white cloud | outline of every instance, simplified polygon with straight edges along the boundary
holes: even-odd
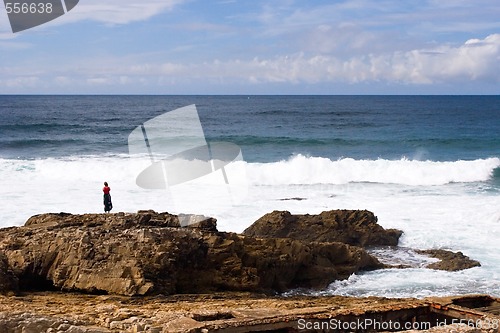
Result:
[[[172,64],[164,65],[175,70],[163,73],[193,78],[200,77],[208,80],[215,79],[229,81],[245,81],[253,83],[273,82],[306,83],[331,82],[342,82],[353,83],[382,81],[409,84],[424,84],[476,80],[482,80],[500,82],[500,33],[489,36],[482,40],[476,39],[470,40],[457,47],[445,45],[429,49],[422,49],[356,56],[344,59],[329,55],[306,56],[302,53],[286,56],[281,56],[265,59],[255,58],[248,60],[215,61],[202,64],[178,66]]]
[[[41,81],[39,77],[35,76],[21,76],[23,77],[7,78],[9,79],[0,80],[0,86],[3,86],[10,89],[15,88],[13,89],[31,87],[35,87],[39,86]]]
[[[86,80],[88,84],[93,85],[109,85],[114,83],[115,79],[106,77],[99,77],[97,78],[89,78]]]
[[[446,84],[457,85],[470,82],[500,83],[500,34],[494,34],[482,39],[471,39],[458,46],[442,45],[431,48],[352,56],[344,58],[322,54],[311,55],[302,53],[262,58],[258,57],[247,59],[215,60],[198,63],[187,63],[167,61],[159,62],[138,63],[136,58],[128,56],[103,59],[97,64],[90,59],[86,62],[78,65],[33,71],[28,68],[18,68],[0,67],[0,74],[4,79],[0,84],[3,88],[18,89],[47,85],[51,83],[55,86],[67,85],[69,89],[79,89],[105,87],[112,89],[119,87],[184,87],[187,93],[197,93],[191,87],[250,85],[273,83],[299,85],[318,84],[357,84],[361,83],[376,84],[381,82],[389,84],[417,85]]]
[[[143,0],[139,1],[135,0],[108,0],[104,1],[98,0],[81,0],[70,12],[44,25],[46,27],[61,25],[81,21],[88,20],[101,22],[107,24],[127,24],[133,22],[146,20],[163,12],[172,10],[174,7],[188,0]]]
[[[176,6],[181,4],[189,0],[109,0],[104,1],[98,0],[81,0],[70,12],[54,20],[42,25],[37,29],[41,29],[87,20],[96,21],[111,25],[118,24],[127,24],[133,22],[146,20],[163,12],[172,10]],[[9,39],[18,37],[18,34],[13,34],[9,25],[9,21],[5,11],[0,10],[0,39]],[[14,48],[17,46],[16,45],[3,45],[10,48]]]
[[[90,0],[88,1],[81,1],[77,7],[71,11],[71,15],[66,15],[65,21],[69,21],[92,20],[112,24],[125,24],[134,21],[138,21],[146,19],[158,13],[164,8],[154,1],[152,2],[145,1],[145,3],[141,5],[137,5],[136,3],[128,3],[125,1],[122,3],[118,1],[98,1]]]
[[[145,20],[164,11],[171,10],[175,6],[186,1],[184,0],[142,0],[139,2],[136,0],[108,0],[104,1],[98,0],[85,0],[78,3],[80,4],[71,11],[71,15],[65,15],[75,20],[89,19],[106,23],[117,24],[124,24],[135,21]]]
[[[496,82],[500,82],[500,34],[493,34],[482,40],[475,39],[467,41],[459,47],[443,46],[430,50],[416,50],[406,53],[400,58],[395,58],[392,62],[399,63],[408,62],[403,76],[409,83],[435,83],[447,81],[483,80]]]
[[[70,77],[64,76],[57,76],[54,78],[54,82],[58,85],[62,86],[66,86],[73,83],[71,82],[73,81]]]
[[[261,36],[271,39],[279,37],[283,42],[277,47],[295,48],[304,52],[318,52],[340,56],[347,54],[367,54],[374,52],[406,51],[453,39],[457,36],[486,35],[497,31],[500,27],[500,7],[492,0],[464,1],[445,1],[425,0],[417,2],[409,2],[390,0],[375,1],[371,0],[351,0],[347,1],[337,1],[321,5],[308,5],[281,7],[269,2],[261,10],[261,14],[254,18],[256,30]]]

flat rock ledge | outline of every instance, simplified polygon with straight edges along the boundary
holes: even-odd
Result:
[[[374,332],[392,331],[409,332],[497,333],[500,319],[499,299],[484,295],[474,295],[420,299],[402,299],[371,297],[361,298],[334,296],[321,297],[303,296],[287,297],[271,296],[249,293],[216,293],[210,294],[130,297],[106,295],[84,295],[73,293],[37,293],[17,296],[0,296],[0,333],[142,333],[274,332]]]
[[[319,241],[245,235],[217,231],[215,219],[196,216],[182,216],[182,220],[202,221],[181,228],[178,216],[167,213],[157,213],[153,211],[140,211],[136,213],[94,214],[73,215],[65,213],[36,215],[30,218],[24,226],[0,229],[0,291],[7,294],[25,291],[67,291],[91,294],[142,295],[192,293],[206,293],[226,291],[281,292],[296,288],[324,288],[335,280],[348,278],[351,274],[364,270],[383,268],[383,264],[360,247],[336,240],[319,237]],[[366,243],[368,238],[358,233],[358,243]]]

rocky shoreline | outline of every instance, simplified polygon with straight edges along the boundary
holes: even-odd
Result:
[[[215,219],[208,218],[181,228],[178,216],[150,211],[142,211],[137,213],[97,214],[72,215],[63,213],[57,214],[44,214],[31,217],[23,227],[0,229],[0,291],[33,290],[60,290],[99,294],[138,295],[217,292],[226,291],[280,292],[296,288],[324,288],[334,280],[347,278],[358,271],[385,268],[383,264],[360,247],[340,242],[326,242],[306,241],[289,238],[264,238],[217,231]],[[194,222],[201,219],[193,216]]]
[[[317,319],[339,307],[355,313],[371,302],[390,307],[423,306],[422,300],[399,300],[300,296],[284,298],[275,294],[298,288],[323,289],[331,283],[362,271],[389,268],[405,268],[405,264],[389,265],[366,250],[373,246],[396,247],[403,231],[381,227],[372,211],[336,210],[314,215],[294,215],[285,211],[276,211],[263,216],[241,234],[217,231],[216,219],[182,215],[182,221],[194,221],[181,228],[179,216],[149,210],[130,213],[73,215],[65,213],[35,215],[24,226],[0,229],[0,292],[4,294],[0,299],[0,332],[72,332],[170,332],[218,330],[245,332],[255,324],[259,332],[268,323],[275,332],[292,332],[295,326],[286,323],[310,316]],[[460,270],[480,265],[461,253],[433,249],[419,252],[442,260],[429,265],[430,269]]]

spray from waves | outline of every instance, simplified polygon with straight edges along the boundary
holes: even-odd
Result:
[[[251,183],[262,185],[318,184],[344,184],[356,182],[365,182],[408,185],[413,186],[424,185],[422,186],[442,185],[452,183],[482,182],[499,176],[500,158],[492,158],[467,161],[462,160],[446,162],[409,160],[404,158],[400,160],[388,160],[384,159],[372,160],[357,160],[350,158],[335,160],[319,157],[309,157],[298,155],[286,160],[273,163],[250,163],[247,168]]]
[[[493,177],[496,181],[500,181],[500,166],[498,167],[496,167],[493,172]]]
[[[489,294],[495,296],[499,294],[494,279],[488,278],[487,272],[482,272],[480,268],[472,269],[459,272],[450,272],[435,270],[412,268],[414,269],[392,269],[375,271],[357,275],[352,275],[348,280],[336,281],[330,285],[327,289],[320,291],[313,291],[309,294],[319,296],[330,295],[353,296],[379,296],[393,298],[402,298],[406,297],[421,298],[432,296],[465,295],[470,294],[472,289],[476,293],[480,293]],[[288,294],[293,295],[293,291]]]

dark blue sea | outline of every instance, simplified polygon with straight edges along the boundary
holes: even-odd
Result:
[[[2,207],[0,226],[22,225],[31,215],[47,212],[85,213],[102,211],[102,182],[108,181],[112,189],[114,211],[134,212],[141,209],[202,214],[216,216],[220,230],[240,232],[265,213],[278,209],[299,213],[316,213],[332,209],[369,209],[377,215],[382,226],[404,230],[400,244],[403,249],[397,255],[416,264],[408,270],[384,270],[353,276],[349,280],[333,284],[323,293],[349,295],[419,296],[481,292],[500,296],[500,253],[498,249],[500,230],[500,96],[5,96],[0,96],[0,200]],[[152,162],[147,157],[129,154],[131,133],[142,125],[173,110],[195,104],[203,136],[207,142],[231,142],[241,149],[240,159],[227,168],[228,173],[238,172],[239,186],[229,189],[229,199],[214,192],[216,178],[204,177],[201,187],[171,187],[167,191],[140,188],[136,182],[137,175]],[[481,267],[455,273],[434,271],[422,268],[426,260],[412,253],[412,249],[443,248],[461,252],[481,262]],[[178,118],[169,133],[183,133],[187,125]],[[387,255],[378,249],[380,256]]]
[[[209,140],[234,142],[242,147],[245,160],[249,162],[275,162],[297,154],[335,159],[346,157],[358,159],[397,159],[404,158],[438,161],[498,157],[500,150],[500,96],[494,96],[0,96],[1,123],[0,128],[0,158],[36,158],[118,154],[128,153],[127,137],[135,127],[154,117],[183,106],[196,104],[205,134]]]

